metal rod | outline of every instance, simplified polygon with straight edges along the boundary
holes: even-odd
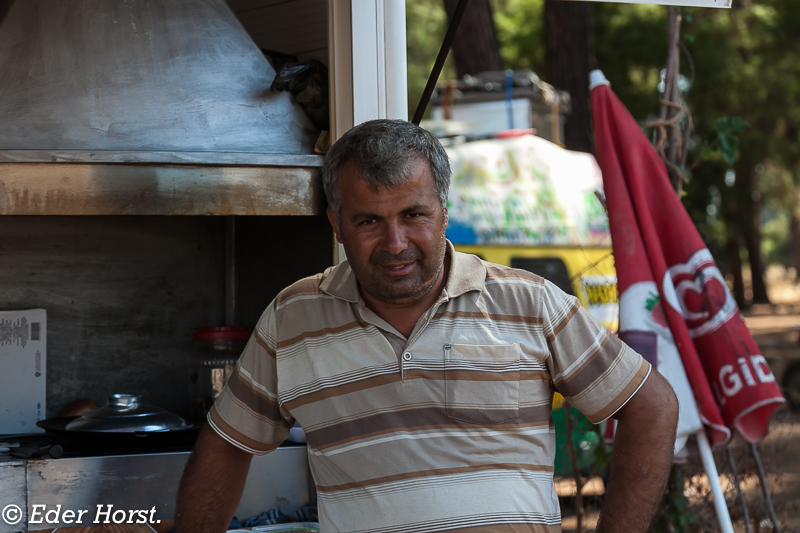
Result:
[[[224,288],[225,300],[225,326],[236,326],[238,321],[237,313],[236,282],[235,235],[235,216],[228,216],[225,220],[225,249],[224,253],[225,263],[225,284]]]
[[[745,529],[746,533],[751,533],[749,512],[745,496],[741,488],[740,480],[738,475],[738,471],[731,448],[728,446],[727,451],[728,460],[732,472],[736,490],[743,508],[743,518],[745,525]]]
[[[434,89],[440,75],[462,16],[467,4],[468,0],[459,0],[449,24],[448,29],[436,60],[412,120],[412,124],[419,125],[429,102]]]
[[[770,517],[773,525],[773,531],[776,533],[781,533],[780,526],[776,517],[764,469],[757,449],[755,443],[750,443],[751,451],[756,463],[759,477]]]
[[[505,98],[507,110],[508,121],[507,125],[508,129],[514,129],[513,104],[513,70],[508,69],[505,73]]]

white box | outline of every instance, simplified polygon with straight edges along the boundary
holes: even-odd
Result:
[[[479,136],[493,135],[499,131],[509,129],[507,101],[502,100],[479,102],[464,104],[452,104],[451,109],[451,120],[475,123],[475,128],[469,132],[470,135]],[[513,125],[515,129],[522,129],[531,128],[531,101],[525,98],[512,100]],[[444,117],[444,108],[435,105],[432,110],[432,119],[441,121]]]
[[[17,311],[0,311],[0,434],[27,433],[38,433],[43,431],[36,426],[35,422],[46,417],[46,309],[30,309]]]

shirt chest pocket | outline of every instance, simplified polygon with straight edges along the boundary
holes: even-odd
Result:
[[[447,344],[445,348],[445,362],[446,402],[448,417],[468,423],[487,425],[499,424],[517,419],[519,414],[520,348],[518,344],[502,345],[469,345]]]

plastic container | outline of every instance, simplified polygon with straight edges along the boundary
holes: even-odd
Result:
[[[203,418],[220,394],[235,368],[237,361],[248,341],[252,332],[251,328],[233,326],[207,327],[196,329],[193,334],[193,347],[189,364],[190,398],[193,418],[198,419]]]

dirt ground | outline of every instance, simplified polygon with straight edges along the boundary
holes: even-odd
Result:
[[[800,441],[800,413],[789,413],[785,411],[777,414],[769,436],[758,446],[767,474],[767,483],[770,489],[779,525],[784,533],[800,533],[800,450],[797,445]],[[752,531],[759,531],[757,524],[764,526],[760,530],[769,531],[771,523],[764,511],[762,487],[757,477],[752,475],[742,482],[746,500],[754,507],[755,516],[751,516]],[[736,533],[745,531],[743,523],[735,527]]]
[[[766,273],[771,305],[753,305],[743,312],[748,327],[770,363],[779,382],[785,369],[795,360],[800,361],[800,285],[797,273],[778,267],[770,267]],[[766,480],[780,530],[784,533],[800,533],[800,412],[782,408],[773,417],[768,435],[757,447],[766,475]],[[745,526],[743,509],[734,484],[727,452],[716,452],[715,457],[726,499],[736,533],[760,533],[774,531],[755,464],[748,445],[741,445],[731,449],[749,512],[749,531]],[[691,461],[684,468],[686,473],[697,472],[694,476],[689,475],[684,494],[688,497],[690,505],[688,512],[694,513],[696,520],[690,528],[691,533],[720,531],[710,494],[708,479],[699,467],[699,461]],[[602,502],[602,484],[591,483],[587,501],[583,531],[594,531]],[[574,515],[574,498],[562,498],[563,532],[576,532],[577,521]],[[567,484],[558,490],[560,494],[570,494]]]
[[[777,375],[788,365],[800,359],[800,279],[793,269],[787,271],[780,267],[770,267],[767,271],[767,281],[771,305],[755,305],[743,312],[748,327],[767,358],[774,357],[774,370],[780,384],[783,376]],[[800,411],[783,408],[773,418],[769,434],[757,447],[762,458],[779,526],[784,533],[800,533]],[[733,454],[740,459],[745,475],[742,484],[748,505],[754,508],[751,514],[751,532],[772,531],[772,525],[767,516],[762,488],[752,463],[744,449],[739,449]],[[746,531],[743,522],[734,526],[737,533]],[[741,518],[741,507],[737,506],[733,513]]]

